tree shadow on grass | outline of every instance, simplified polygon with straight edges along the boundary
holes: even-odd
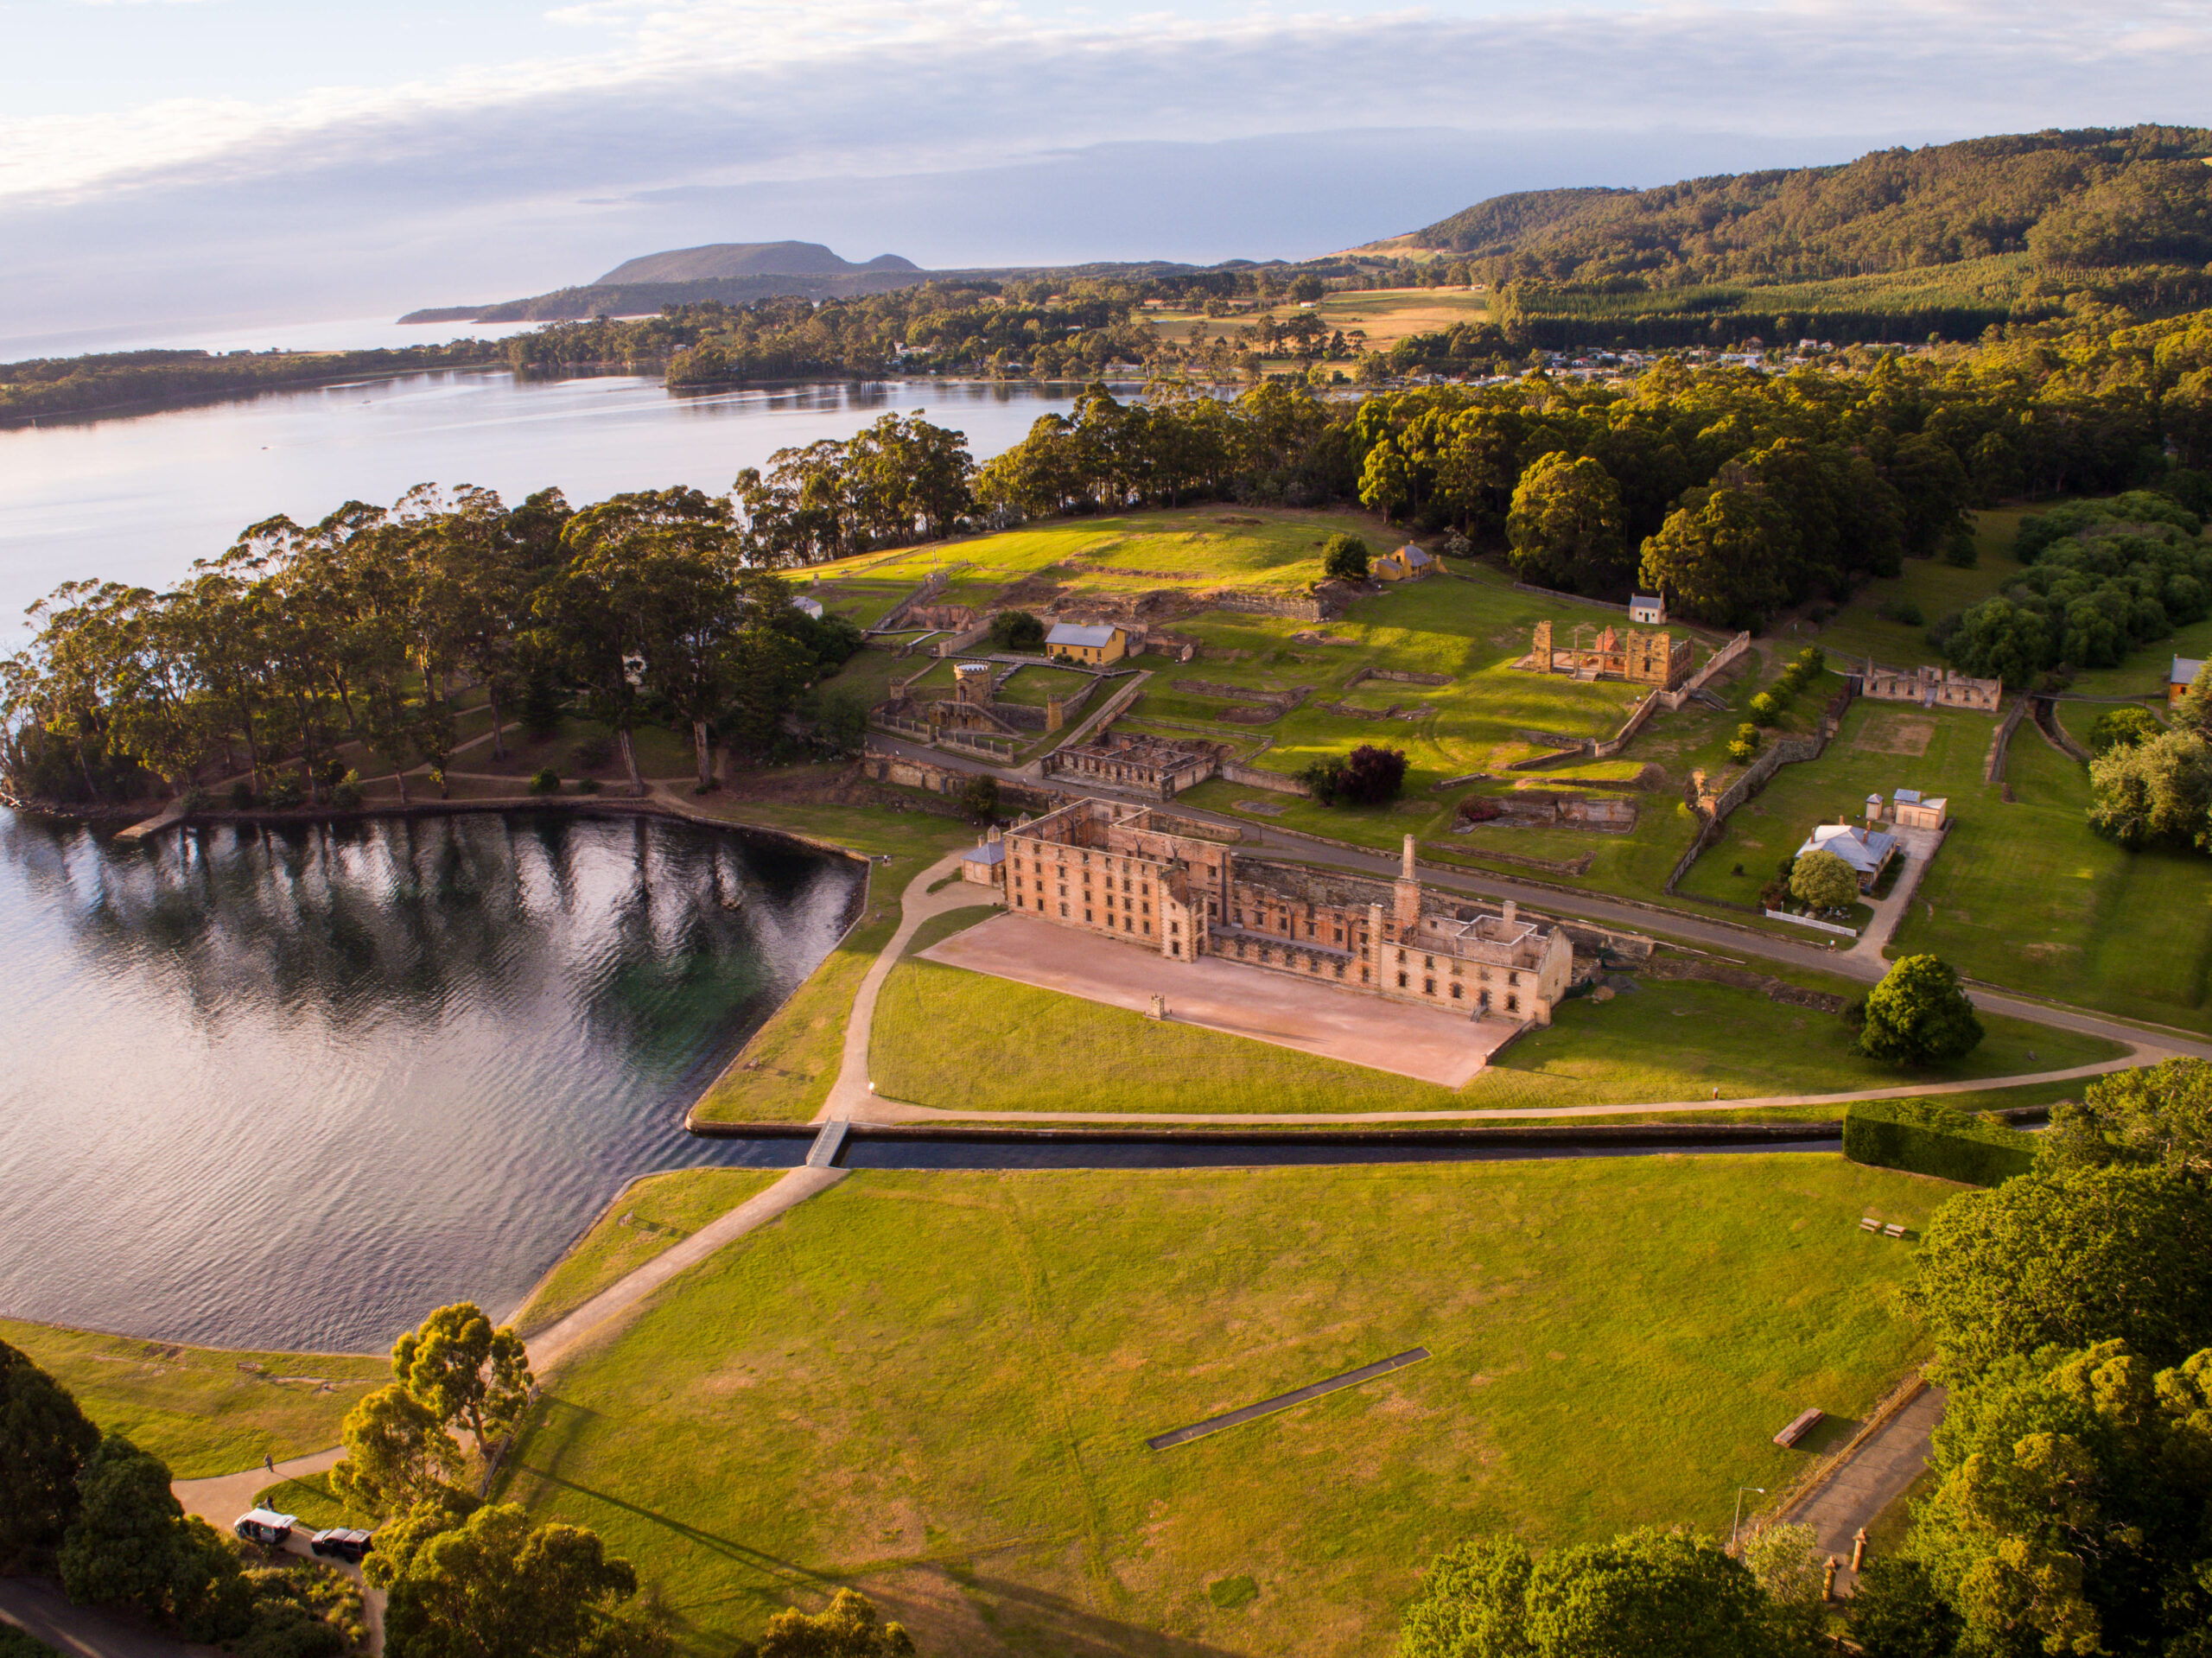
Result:
[[[518,1462],[516,1469],[539,1480],[651,1522],[688,1542],[748,1566],[793,1587],[804,1586],[833,1593],[841,1580],[836,1575],[817,1571],[606,1492],[566,1478],[546,1468]]]
[[[1115,1619],[1060,1596],[1013,1579],[977,1574],[961,1578],[968,1596],[987,1598],[998,1612],[990,1621],[998,1627],[1017,1626],[1016,1639],[1007,1643],[1022,1649],[1052,1653],[1056,1658],[1233,1658],[1238,1650]]]

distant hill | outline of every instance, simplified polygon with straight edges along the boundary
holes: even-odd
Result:
[[[1554,190],[1494,198],[1427,227],[1362,251],[1447,252],[1480,261],[1487,279],[1586,283],[1641,277],[1656,288],[1732,278],[1768,282],[1867,276],[2024,252],[2047,270],[2206,264],[2212,253],[2212,130],[2143,125],[1986,137],[1936,146],[1876,151],[1847,164],[1720,175],[1640,190]]]
[[[1363,251],[1382,253],[1419,251],[1438,251],[1480,256],[1510,251],[1548,226],[1570,219],[1586,206],[1606,199],[1637,194],[1632,189],[1582,187],[1511,194],[1486,200],[1426,229],[1370,245]]]
[[[904,257],[887,253],[860,265],[848,262],[824,245],[795,241],[717,244],[632,258],[601,277],[594,285],[692,282],[761,276],[831,276],[868,271],[919,274],[919,268]]]
[[[408,324],[571,321],[602,315],[631,316],[655,314],[666,306],[714,302],[739,306],[772,297],[839,298],[892,291],[930,280],[931,274],[897,255],[885,254],[862,264],[849,263],[823,245],[792,241],[713,245],[665,251],[627,260],[593,283],[522,299],[480,305],[432,308],[410,312],[398,320]]]

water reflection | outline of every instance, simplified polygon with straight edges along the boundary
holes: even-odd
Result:
[[[12,993],[0,1003],[0,1312],[218,1344],[374,1348],[432,1305],[461,1296],[509,1305],[622,1183],[639,1171],[696,1162],[790,1161],[780,1149],[698,1142],[680,1133],[680,1105],[823,956],[842,924],[859,877],[846,863],[649,819],[480,816],[340,827],[195,829],[142,848],[111,848],[74,829],[0,814],[0,937]]]

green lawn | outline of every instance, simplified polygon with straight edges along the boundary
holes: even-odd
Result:
[[[1793,854],[1816,824],[1847,815],[1853,823],[1863,823],[1866,796],[1878,792],[1886,802],[1900,786],[1948,797],[1952,815],[1961,823],[2002,812],[2001,791],[1981,781],[1985,758],[1999,720],[1991,715],[1859,699],[1847,712],[1837,736],[1818,760],[1781,767],[1764,791],[1730,815],[1722,837],[1702,854],[1678,889],[1684,895],[1756,904],[1760,889],[1775,876],[1779,861]],[[2007,753],[2015,759],[2045,744],[2024,724],[2015,734]],[[1959,845],[1955,833],[1931,867],[1931,879],[1953,861]]]
[[[1812,638],[1831,654],[1860,666],[1870,655],[1880,665],[1906,669],[1940,663],[1940,657],[1926,642],[1927,629],[1948,614],[1980,602],[2018,578],[2024,569],[2012,557],[2012,548],[2020,519],[2036,509],[2014,507],[1976,513],[1979,559],[1973,569],[1960,569],[1938,559],[1907,559],[1898,577],[1871,579]],[[1877,613],[1881,607],[1916,604],[1924,615],[1920,625],[1885,620]]]
[[[2010,745],[2007,777],[2016,800],[2004,804],[1990,791],[1969,811],[1953,802],[1958,822],[1895,937],[1891,954],[1932,951],[1970,975],[2019,990],[2195,1031],[2212,1031],[2212,1007],[2207,1005],[2208,974],[2212,974],[2212,861],[2189,851],[2160,849],[2130,853],[2090,832],[2084,817],[2089,797],[2086,770],[2023,728]]]
[[[1384,1649],[1430,1556],[1473,1531],[1509,1527],[1546,1547],[1656,1521],[1724,1529],[1738,1483],[1780,1489],[1808,1460],[1770,1437],[1809,1404],[1849,1426],[1924,1349],[1898,1307],[1910,1250],[1858,1228],[1869,1211],[1916,1229],[1948,1187],[1826,1155],[1763,1155],[1258,1171],[857,1174],[677,1280],[619,1334],[558,1372],[506,1468],[504,1492],[543,1517],[588,1524],[645,1572],[690,1653],[726,1650],[785,1604],[817,1606],[851,1582],[939,1654],[1372,1654]],[[1143,1439],[1421,1344],[1433,1356],[1377,1382],[1164,1452]]]
[[[1018,668],[995,691],[995,701],[1043,708],[1052,697],[1068,698],[1078,694],[1092,683],[1094,677],[1087,673],[1040,665]],[[1101,695],[1111,694],[1109,688]]]
[[[707,1223],[744,1203],[780,1178],[781,1171],[698,1168],[676,1171],[644,1178],[632,1184],[548,1273],[510,1322],[525,1334],[546,1328]]]
[[[240,1471],[271,1456],[280,1459],[323,1450],[338,1442],[340,1422],[365,1393],[391,1379],[389,1361],[379,1357],[235,1351],[135,1339],[0,1319],[0,1339],[23,1351],[74,1394],[86,1413],[105,1432],[119,1432],[168,1463],[177,1478],[195,1478]]]
[[[1551,1027],[1526,1034],[1459,1091],[1195,1026],[1174,1023],[930,962],[907,959],[893,969],[876,1007],[870,1075],[887,1097],[954,1111],[1058,1110],[1138,1113],[1331,1113],[1528,1108],[1819,1093],[2057,1070],[2116,1055],[2121,1050],[2101,1040],[1993,1017],[1985,1045],[1953,1068],[1916,1073],[1899,1071],[1859,1056],[1840,1019],[1774,1002],[1760,994],[1706,982],[1639,980],[1606,1003],[1580,997],[1562,1005]]]

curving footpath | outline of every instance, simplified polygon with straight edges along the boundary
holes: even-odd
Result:
[[[959,875],[965,848],[946,855],[913,878],[901,894],[901,920],[893,937],[865,974],[849,1016],[838,1076],[814,1121],[896,1121],[898,1113],[923,1109],[882,1099],[873,1092],[868,1078],[873,1017],[883,983],[922,924],[938,915],[982,902]],[[950,874],[954,883],[935,893],[930,886]]]

